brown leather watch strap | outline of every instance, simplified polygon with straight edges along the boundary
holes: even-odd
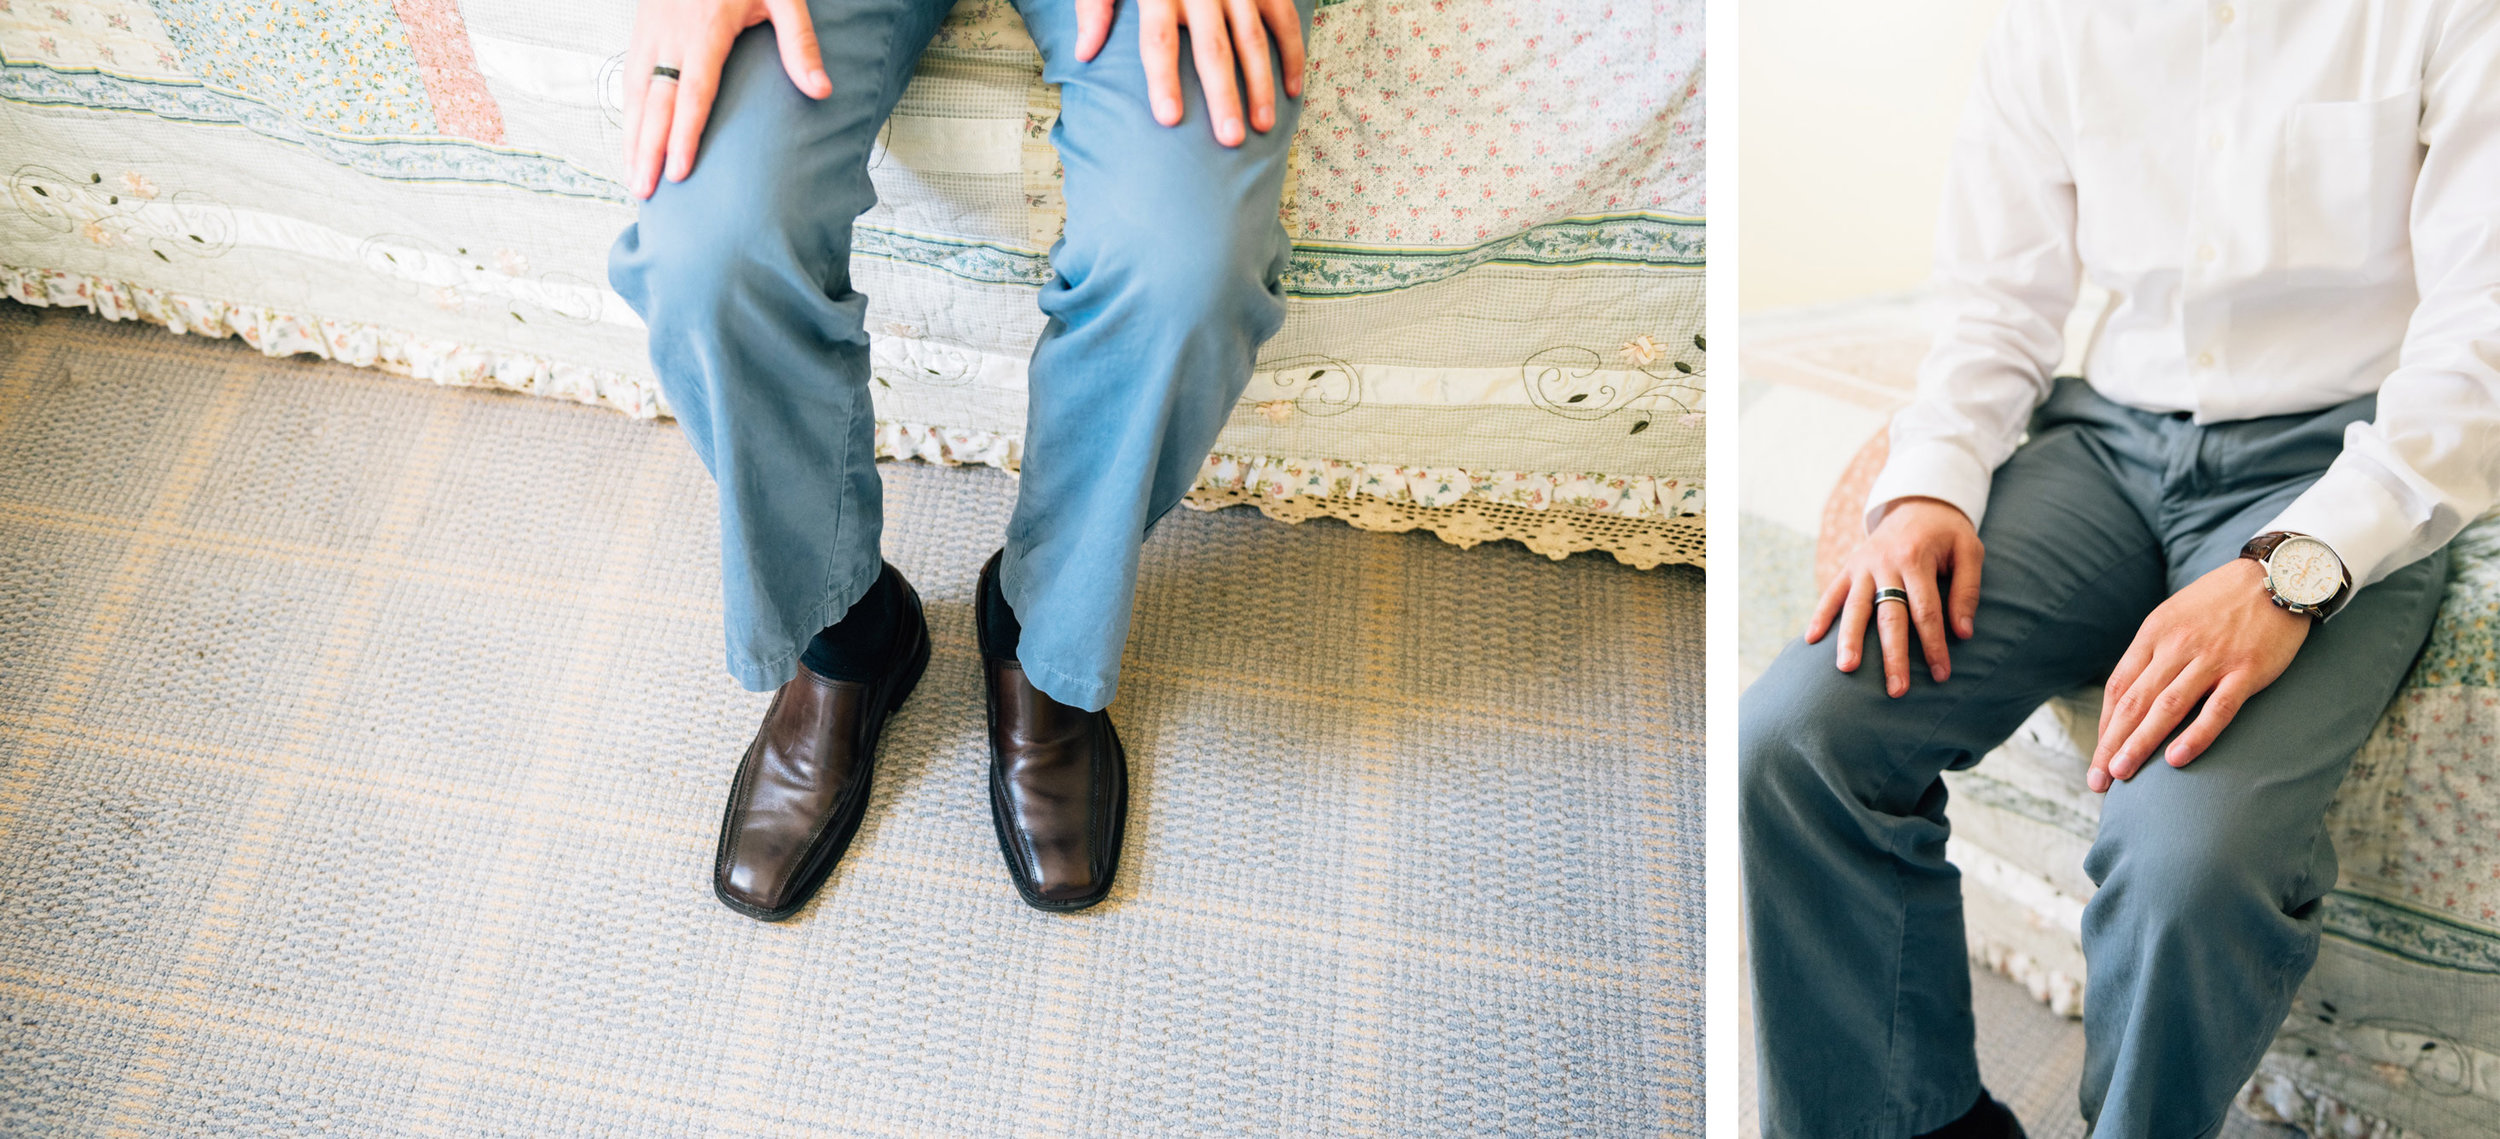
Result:
[[[2282,542],[2293,536],[2290,532],[2280,531],[2272,531],[2258,535],[2245,544],[2239,556],[2256,560],[2262,564]]]

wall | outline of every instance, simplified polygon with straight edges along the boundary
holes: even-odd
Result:
[[[2002,0],[1744,0],[1736,6],[1743,46],[1739,154],[1742,209],[1740,307],[1745,311],[1833,302],[1912,289],[1926,279],[1937,205],[1950,143],[1980,50]]]

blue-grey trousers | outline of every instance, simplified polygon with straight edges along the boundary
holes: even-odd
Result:
[[[810,0],[833,95],[811,101],[783,73],[769,25],[746,30],[731,50],[694,171],[683,183],[663,183],[611,250],[611,283],[648,323],[652,363],[684,433],[718,485],[728,670],[750,690],[786,683],[805,644],[865,593],[880,571],[881,483],[875,468],[865,298],[851,287],[851,224],[875,199],[868,172],[872,143],[953,0]],[[1277,125],[1231,150],[1215,142],[1185,36],[1181,56],[1186,118],[1170,129],[1152,120],[1139,52],[1136,4],[1118,4],[1110,39],[1091,63],[1076,60],[1077,26],[1071,0],[1021,0],[1022,14],[1062,95],[1053,141],[1063,162],[1067,223],[1039,302],[1048,320],[1029,365],[1030,394],[1020,494],[1007,531],[1000,581],[1022,624],[1019,658],[1034,685],[1061,702],[1097,710],[1113,699],[1145,530],[1184,496],[1249,378],[1256,352],[1285,317],[1281,278],[1291,248],[1277,214],[1299,99],[1278,98]]]
[[[2033,419],[2030,437],[1996,473],[1980,535],[1986,548],[1974,638],[1953,645],[1951,678],[1934,684],[1918,666],[1904,698],[1887,698],[1873,630],[1857,673],[1836,670],[1832,643],[1792,645],[1740,700],[1739,793],[1744,912],[1753,968],[1763,1134],[1774,1139],[1901,1139],[1951,1123],[1980,1093],[1958,873],[1944,855],[1949,829],[1941,771],[1972,766],[2050,696],[2107,677],[2146,616],[2169,595],[2226,562],[2340,453],[2344,426],[2372,416],[2372,397],[2315,413],[2209,425],[2121,406],[2065,379]],[[2318,948],[2320,903],[2338,875],[2323,816],[2350,763],[2423,645],[2442,595],[2448,560],[2442,551],[2361,590],[2339,616],[2314,629],[2285,674],[2251,700],[2207,752],[2182,769],[2156,761],[2109,792],[2085,868],[2100,889],[2084,910],[2086,1056],[2080,1107],[2100,1138],[2211,1136],[2279,1028]]]

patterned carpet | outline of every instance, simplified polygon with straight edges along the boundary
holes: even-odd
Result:
[[[1642,574],[1595,555],[1554,563],[1507,544],[1461,552],[1429,538],[1179,511],[1149,542],[1119,719],[1137,793],[1119,890],[1102,908],[1069,918],[1030,911],[1012,893],[989,832],[970,598],[976,569],[1002,533],[1015,482],[997,471],[888,464],[887,551],[927,598],[938,657],[888,733],[869,821],[819,903],[785,926],[749,922],[716,904],[706,882],[721,795],[764,703],[722,675],[711,485],[673,429],[564,404],[428,385],[90,318],[0,304],[0,1134],[154,1134],[1699,1134],[1703,577],[1689,568]]]

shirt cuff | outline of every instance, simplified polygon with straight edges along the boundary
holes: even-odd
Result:
[[[2382,485],[2367,474],[2338,463],[2257,533],[2280,531],[2309,535],[2325,542],[2343,562],[2356,591],[2403,567],[2388,561],[2412,542],[2416,532],[2401,503]]]
[[[1865,507],[1865,527],[1871,532],[1891,503],[1905,497],[1922,496],[1942,500],[1965,512],[1975,530],[1983,518],[1993,471],[1962,448],[1943,442],[1931,440],[1898,444],[1870,490]]]

